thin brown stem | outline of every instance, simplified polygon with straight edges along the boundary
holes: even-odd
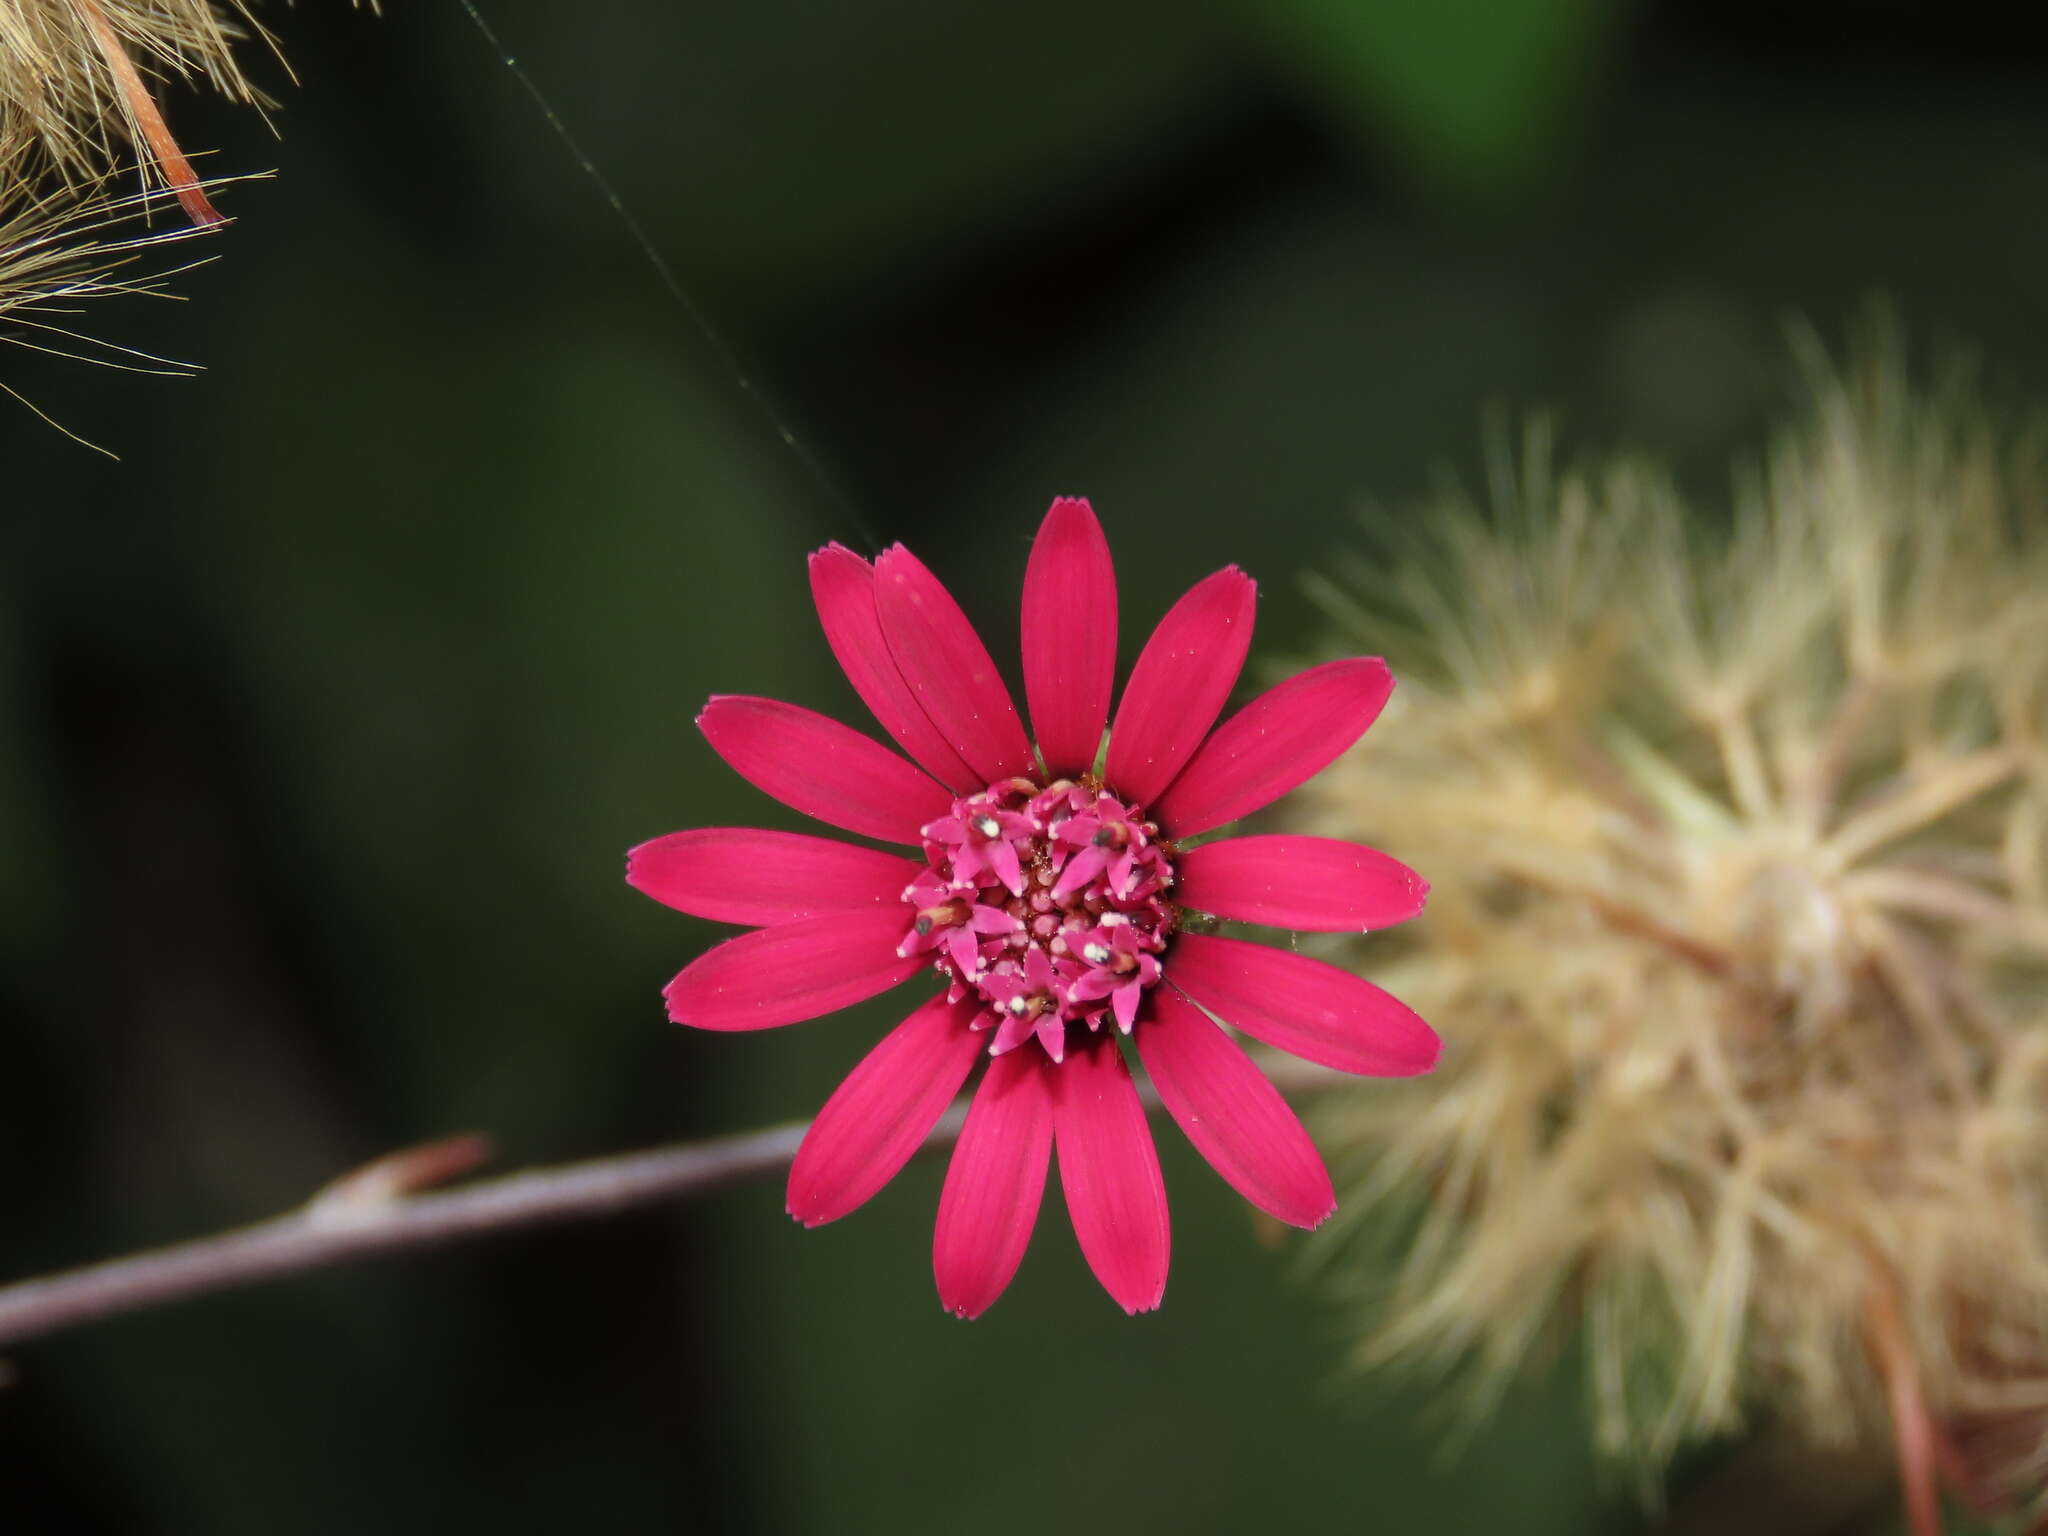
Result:
[[[1943,1530],[1936,1465],[1936,1433],[1922,1390],[1917,1362],[1896,1300],[1887,1282],[1874,1273],[1866,1296],[1865,1319],[1873,1355],[1888,1396],[1901,1487],[1911,1536],[1942,1536]]]
[[[1833,713],[1824,737],[1807,768],[1800,789],[1800,814],[1811,835],[1817,842],[1827,829],[1827,814],[1854,755],[1856,744],[1878,695],[1876,685],[1868,674],[1858,675]]]
[[[476,1142],[459,1139],[380,1160],[294,1210],[244,1228],[0,1287],[0,1346],[21,1343],[87,1323],[381,1254],[431,1247],[525,1227],[598,1218],[707,1192],[787,1168],[808,1126],[792,1123],[738,1135],[503,1176],[438,1193],[407,1193],[436,1168],[459,1167]],[[1285,1058],[1262,1063],[1283,1092],[1309,1092],[1353,1080],[1341,1074]],[[956,1140],[965,1117],[965,1101],[950,1108],[923,1145],[926,1153]],[[1148,1108],[1158,1107],[1157,1093],[1146,1082],[1140,1086]]]
[[[1503,872],[1515,881],[1547,894],[1583,903],[1606,927],[1656,944],[1712,978],[1723,979],[1736,973],[1736,960],[1724,950],[1665,923],[1635,905],[1520,865],[1503,865]]]

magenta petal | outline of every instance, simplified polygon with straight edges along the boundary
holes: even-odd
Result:
[[[1410,1076],[1431,1070],[1441,1047],[1435,1032],[1405,1004],[1358,976],[1322,961],[1265,945],[1220,936],[1184,934],[1176,940],[1167,963],[1168,980],[1211,1015],[1280,1050],[1341,1071],[1376,1076]]]
[[[829,718],[788,703],[743,696],[712,697],[698,717],[698,725],[716,752],[742,777],[787,806],[846,830],[899,843],[919,845],[921,826],[946,814],[953,801],[945,788],[878,743]]]
[[[664,992],[672,1021],[708,1030],[733,1031],[774,1027],[813,1018],[867,999],[907,979],[927,963],[922,956],[900,957],[896,949],[910,923],[906,908],[829,915],[761,929],[725,941],[700,956],[673,979]]]
[[[899,545],[883,552],[876,561],[876,603],[883,632],[901,674],[943,738],[984,783],[1036,773],[1029,745],[1004,682],[969,621],[937,578],[911,553]]]
[[[964,1082],[982,1048],[981,1038],[968,1027],[976,1006],[970,1002],[948,1003],[942,993],[916,1009],[872,1050],[832,1094],[807,1131],[789,1173],[787,1210],[807,1227],[833,1221],[857,1208],[882,1188],[918,1149]]]
[[[1022,653],[1029,714],[1048,773],[1053,777],[1076,777],[1093,767],[1100,746],[1114,682],[1117,639],[1117,592],[1109,546],[1086,499],[1056,498],[1041,526],[1028,563],[1022,599]]]
[[[1155,1148],[1140,1099],[1114,1040],[1082,1041],[1055,1074],[1053,1100],[1060,1180],[1076,1236],[1093,1273],[1127,1314],[1156,1309],[1164,1296],[1170,1256],[1170,1232],[1166,1196]]]
[[[1105,779],[1114,792],[1131,803],[1150,805],[1168,788],[1210,728],[1235,685],[1251,639],[1255,609],[1256,583],[1235,567],[1225,568],[1196,585],[1168,611],[1146,644],[1127,683],[1111,729]]]
[[[1151,810],[1160,824],[1174,838],[1190,837],[1261,808],[1313,777],[1356,741],[1375,720],[1392,690],[1393,680],[1384,662],[1376,658],[1349,658],[1322,664],[1274,686],[1219,726]]]
[[[960,794],[983,788],[985,782],[970,769],[934,725],[900,671],[884,637],[874,595],[874,571],[866,560],[834,543],[811,555],[809,567],[813,596],[829,646],[849,681],[888,734],[932,775]]]
[[[1053,1067],[1036,1051],[1014,1051],[993,1059],[973,1101],[944,1182],[935,1229],[933,1259],[936,1284],[943,1308],[963,1318],[977,1317],[999,1298],[1021,1262],[1037,1218],[1054,1134],[1049,1074],[1067,1069]]]
[[[1015,1050],[1026,1041],[1032,1038],[1036,1030],[1036,1021],[1033,1015],[1018,1015],[1004,1012],[988,1049],[991,1056],[1003,1056]]]
[[[923,866],[879,850],[796,833],[734,828],[707,828],[676,832],[639,845],[628,853],[627,882],[650,897],[683,912],[716,921],[765,926],[832,913],[901,906],[903,891]]]
[[[1225,918],[1311,932],[1365,931],[1398,924],[1421,912],[1429,887],[1417,874],[1386,854],[1362,845],[1312,836],[1266,835],[1226,839],[1185,851],[1178,860],[1177,902]]]
[[[1162,1102],[1199,1152],[1227,1182],[1254,1205],[1292,1226],[1314,1229],[1336,1209],[1333,1185],[1321,1158],[1297,1115],[1238,1045],[1198,1009],[1165,987],[1153,992],[1153,1014],[1136,1035],[1141,1057]]]

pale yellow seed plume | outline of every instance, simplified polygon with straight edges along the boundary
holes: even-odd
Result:
[[[2048,1458],[2048,935],[2048,481],[2029,440],[1995,430],[1959,387],[1915,389],[1888,332],[1839,373],[1809,345],[1810,407],[1707,535],[1666,478],[1639,463],[1557,475],[1542,434],[1494,477],[1491,508],[1451,507],[1408,521],[1422,539],[1335,582],[1345,649],[1384,652],[1403,680],[1385,721],[1300,799],[1302,828],[1385,846],[1432,880],[1432,903],[1391,968],[1376,946],[1374,974],[1440,1027],[1447,1055],[1436,1077],[1332,1103],[1323,1122],[1352,1193],[1323,1250],[1340,1281],[1370,1304],[1363,1359],[1466,1369],[1483,1405],[1513,1371],[1569,1340],[1585,1351],[1599,1445],[1654,1472],[1686,1443],[1739,1428],[1759,1405],[1821,1442],[1897,1430],[1910,1481],[1928,1478],[1927,1446],[2012,1508],[2041,1492]],[[1382,1260],[1393,1210],[1414,1218],[1390,1275]]]

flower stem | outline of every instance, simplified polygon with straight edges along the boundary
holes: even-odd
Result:
[[[501,1176],[443,1192],[409,1193],[418,1183],[388,1177],[393,1165],[461,1166],[461,1140],[398,1154],[371,1165],[374,1180],[351,1174],[301,1207],[253,1225],[0,1287],[0,1346],[41,1338],[79,1325],[381,1254],[425,1248],[520,1228],[601,1217],[704,1193],[787,1168],[808,1126],[792,1122],[742,1134]],[[1261,1062],[1268,1075],[1283,1091],[1299,1094],[1354,1080],[1345,1075],[1286,1058]],[[965,1117],[964,1100],[950,1108],[923,1144],[926,1153],[956,1141]],[[1140,1088],[1148,1109],[1159,1106],[1149,1081]],[[390,1192],[382,1197],[364,1193],[381,1182]]]

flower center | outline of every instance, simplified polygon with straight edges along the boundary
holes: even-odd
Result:
[[[931,953],[954,1001],[973,995],[983,1003],[972,1027],[994,1031],[990,1054],[1002,1054],[1035,1037],[1054,1062],[1064,1058],[1068,1025],[1080,1022],[1099,1032],[1107,1015],[1128,1034],[1143,995],[1161,976],[1160,959],[1178,915],[1167,895],[1176,876],[1156,824],[1091,780],[1060,780],[1043,788],[1027,778],[1012,778],[955,801],[951,814],[922,827],[927,867],[903,893],[915,915],[900,954]]]

